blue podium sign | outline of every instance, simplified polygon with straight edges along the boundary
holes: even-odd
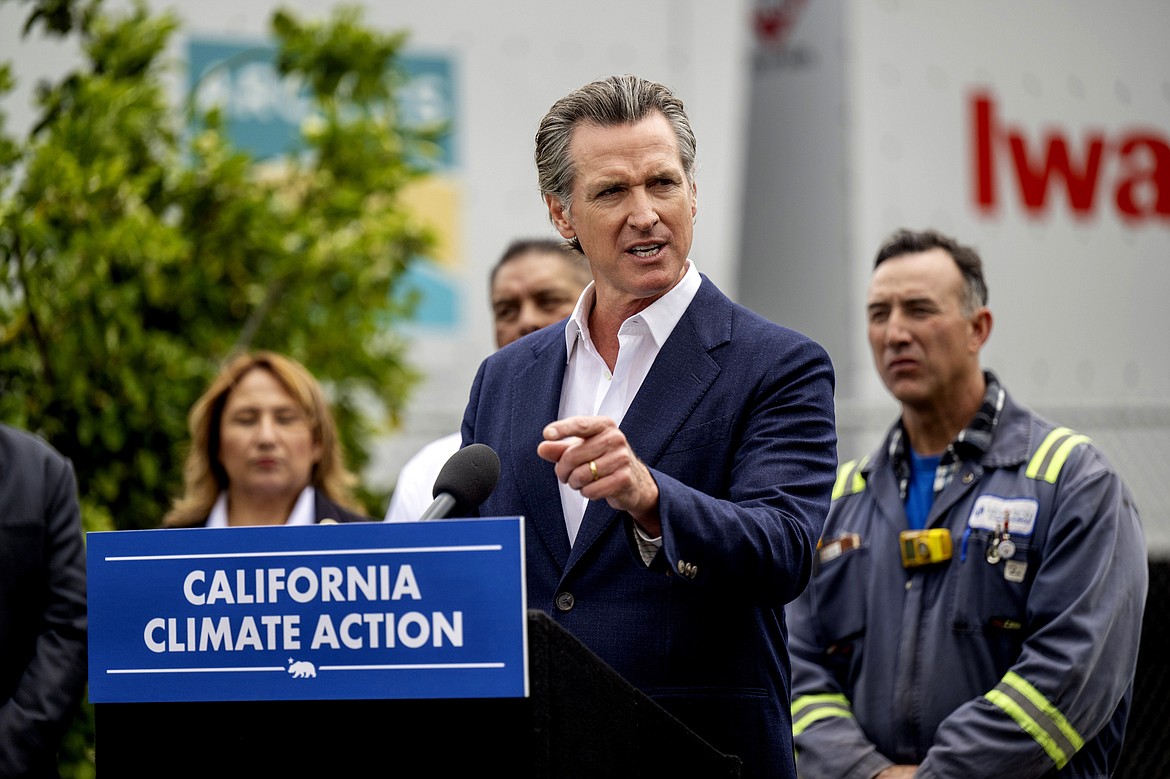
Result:
[[[94,703],[130,702],[528,697],[527,636],[522,517],[398,523],[360,523],[314,526],[88,532],[89,696]]]

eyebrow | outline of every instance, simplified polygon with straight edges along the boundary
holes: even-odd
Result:
[[[683,171],[670,164],[666,164],[661,167],[653,169],[642,178],[636,181],[649,181],[667,179],[674,181],[683,181],[686,177]],[[607,175],[587,185],[586,189],[587,193],[596,193],[617,186],[628,186],[631,179],[625,176]]]
[[[615,187],[622,187],[627,186],[627,180],[613,177],[603,179],[599,179],[586,185],[586,195],[593,195]]]
[[[894,301],[888,298],[882,298],[875,301],[871,301],[867,302],[867,307],[901,305],[913,305],[926,303],[931,304],[937,304],[937,300],[929,295],[919,295],[912,297],[900,298]]]
[[[248,404],[229,409],[228,412],[232,414],[246,412],[252,413],[270,410],[274,412],[293,411],[297,413],[306,413],[295,403],[290,402],[272,406],[262,406],[258,404]]]

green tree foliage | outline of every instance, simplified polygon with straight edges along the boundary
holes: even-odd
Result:
[[[281,74],[305,84],[315,110],[303,129],[304,152],[264,167],[230,145],[217,112],[189,117],[196,132],[183,134],[184,118],[167,100],[163,54],[178,24],[170,14],[152,15],[142,4],[121,15],[105,13],[98,3],[37,2],[27,31],[78,35],[87,64],[40,91],[41,118],[27,140],[0,133],[0,419],[41,433],[72,460],[77,468],[88,529],[154,527],[179,486],[188,410],[224,359],[235,349],[270,348],[292,355],[329,386],[352,468],[365,464],[371,399],[393,422],[415,379],[392,325],[409,315],[412,301],[396,292],[404,270],[435,245],[430,231],[402,205],[403,189],[421,176],[436,133],[403,127],[393,100],[403,78],[396,64],[406,36],[380,34],[363,26],[358,10],[340,7],[327,22],[310,23],[281,10],[272,19]],[[11,83],[11,70],[0,71],[0,90]]]
[[[217,111],[183,113],[168,100],[165,51],[179,24],[171,14],[153,14],[141,3],[119,13],[105,11],[98,0],[33,0],[24,34],[77,37],[84,65],[38,90],[39,119],[26,139],[10,137],[0,109],[0,420],[40,433],[75,463],[87,530],[155,528],[181,484],[187,412],[227,356],[237,349],[270,348],[300,359],[329,388],[351,468],[361,470],[373,428],[368,410],[395,423],[415,379],[393,326],[409,316],[414,302],[397,288],[406,268],[434,247],[435,237],[403,204],[407,186],[422,177],[441,128],[407,128],[396,110],[395,96],[404,78],[397,63],[406,35],[378,33],[364,26],[357,9],[341,7],[325,22],[306,22],[283,10],[272,17],[281,76],[303,83],[315,110],[303,129],[304,148],[276,165],[260,166],[229,143]],[[63,768],[69,776],[93,775],[82,753],[92,746],[92,719],[87,707],[66,744],[78,765]],[[0,98],[11,90],[15,78],[10,63],[0,61]],[[376,513],[384,496],[364,494]]]

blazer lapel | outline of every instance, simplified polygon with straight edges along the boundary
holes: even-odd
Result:
[[[534,360],[516,374],[511,387],[511,438],[508,452],[509,464],[520,487],[526,524],[532,525],[546,547],[563,568],[569,556],[570,550],[553,464],[542,460],[537,453],[537,446],[543,440],[542,431],[547,424],[557,419],[565,369],[564,330],[557,328],[533,345]],[[537,521],[542,517],[548,517],[549,521]]]

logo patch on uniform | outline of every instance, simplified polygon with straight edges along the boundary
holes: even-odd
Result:
[[[1004,579],[1007,581],[1017,583],[1024,581],[1027,568],[1027,563],[1019,560],[1006,560],[1004,567]]]
[[[982,495],[977,499],[968,519],[968,526],[975,529],[1000,533],[1004,531],[1005,521],[1007,525],[1007,532],[1012,535],[1032,536],[1038,509],[1038,502],[1032,498],[1007,498],[991,495]]]

